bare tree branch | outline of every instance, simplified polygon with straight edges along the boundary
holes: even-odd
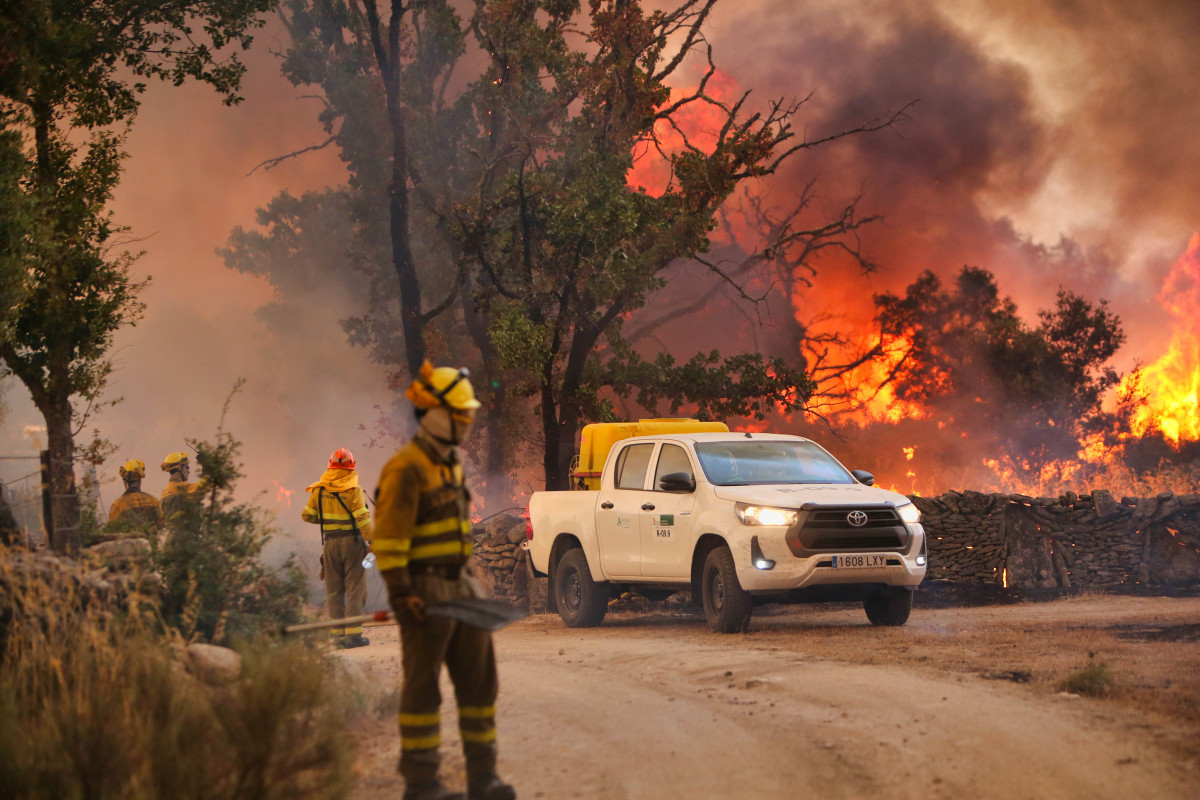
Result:
[[[319,144],[313,145],[276,157],[264,160],[249,171],[245,176],[250,178],[260,167],[265,170],[269,170],[283,162],[309,152],[318,151],[327,147],[336,141],[337,136],[335,134],[330,136],[327,140]]]

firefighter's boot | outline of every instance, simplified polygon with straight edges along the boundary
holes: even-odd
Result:
[[[438,778],[439,756],[436,748],[408,751],[402,751],[399,769],[405,783],[405,791],[402,800],[466,800],[465,794],[447,789]]]
[[[418,784],[407,784],[402,800],[466,800],[466,796],[460,792],[450,790],[435,779],[431,782]]]
[[[510,785],[503,783],[497,775],[492,774],[479,781],[469,780],[468,785],[468,800],[515,800],[516,796],[515,789]]]

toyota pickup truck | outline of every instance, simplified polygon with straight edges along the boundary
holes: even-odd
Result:
[[[535,491],[529,503],[528,543],[531,566],[536,574],[549,577],[548,605],[571,627],[591,627],[602,623],[612,593],[630,590],[657,599],[685,589],[704,611],[710,630],[727,633],[746,631],[755,604],[820,600],[861,600],[871,624],[902,625],[910,618],[914,591],[926,574],[927,545],[918,509],[903,495],[873,486],[874,476],[860,470],[850,471],[818,444],[800,436],[743,432],[674,432],[629,438],[613,443],[591,491]]]

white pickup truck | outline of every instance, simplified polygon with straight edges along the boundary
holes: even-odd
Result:
[[[529,555],[534,572],[550,578],[549,604],[571,628],[600,625],[613,591],[631,589],[652,598],[690,589],[693,602],[702,605],[710,628],[717,632],[744,632],[756,602],[801,602],[822,599],[861,600],[870,621],[877,625],[903,625],[910,615],[914,591],[926,574],[927,544],[918,509],[903,495],[872,486],[874,477],[863,471],[849,471],[815,442],[798,436],[737,432],[637,436],[614,443],[593,491],[546,491],[533,493],[529,506]]]

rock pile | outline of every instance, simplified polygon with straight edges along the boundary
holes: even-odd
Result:
[[[526,540],[525,521],[522,517],[504,514],[495,516],[476,526],[473,531],[474,545],[472,561],[475,574],[491,597],[507,599],[517,604],[527,596],[527,585],[528,569],[526,565],[527,553],[520,545]]]

